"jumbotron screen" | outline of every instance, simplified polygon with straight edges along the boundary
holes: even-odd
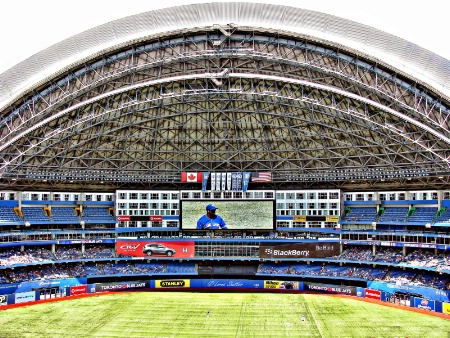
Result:
[[[275,201],[271,200],[227,200],[213,201],[203,200],[201,201],[181,200],[181,212],[180,216],[181,224],[181,229],[186,230],[274,230],[275,208]],[[207,206],[209,209],[218,208],[213,212],[207,212]]]

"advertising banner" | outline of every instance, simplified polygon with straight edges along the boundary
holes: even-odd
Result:
[[[231,280],[225,279],[207,279],[197,280],[195,279],[190,281],[192,288],[217,288],[222,289],[220,288],[227,289],[260,289],[264,288],[264,281],[260,280],[249,280],[229,279]]]
[[[35,295],[36,297],[36,292],[35,291],[31,291],[27,292],[15,293],[15,304],[27,302],[34,301],[36,300]]]
[[[293,216],[293,222],[306,222],[306,216]]]
[[[5,285],[0,285],[0,295],[12,294],[16,292],[17,292],[17,287],[18,283],[11,283],[13,284]],[[30,291],[28,290],[22,290],[25,291]]]
[[[77,285],[79,286],[74,286],[70,287],[70,296],[73,296],[77,295],[86,294],[87,292],[87,285]]]
[[[321,258],[335,256],[339,255],[339,245],[336,243],[289,243],[291,244],[269,245],[260,245],[259,252],[259,257],[262,258]]]
[[[450,303],[443,303],[442,305],[443,311],[441,311],[445,314],[449,314],[450,316]]]
[[[414,301],[414,307],[426,310],[433,311],[435,310],[435,301],[421,298],[416,298],[415,296]]]
[[[195,247],[193,241],[171,241],[169,242],[163,241],[139,240],[119,239],[116,242],[116,250],[118,254],[126,256],[145,257],[163,257],[186,258],[193,258],[195,255]]]
[[[356,287],[350,286],[342,286],[327,284],[304,282],[304,290],[306,290],[324,293],[343,294],[356,296]]]
[[[377,300],[381,300],[381,291],[369,289],[365,289],[365,298],[373,299]]]
[[[5,306],[9,303],[6,301],[8,300],[8,296],[6,295],[0,295],[0,306]]]
[[[149,287],[148,286],[148,282],[144,281],[135,281],[131,282],[123,282],[107,283],[103,283],[95,284],[95,292],[96,292],[119,291],[140,289]]]
[[[392,294],[397,291],[400,291],[405,293],[418,294],[424,298],[446,302],[450,301],[450,291],[425,287],[409,285],[405,284],[389,283],[374,281],[368,281],[368,288],[384,291]]]
[[[26,292],[35,289],[49,288],[58,287],[64,289],[65,287],[86,284],[88,279],[85,277],[80,277],[78,278],[71,278],[59,280],[44,280],[28,282],[23,282],[18,284],[15,293],[20,292]]]
[[[155,283],[155,288],[190,288],[190,280],[156,280]]]
[[[264,281],[264,288],[267,289],[279,289],[294,290],[298,290],[299,288],[299,283],[294,281]]]
[[[56,241],[56,244],[64,245],[69,244],[80,244],[84,243],[89,244],[100,244],[113,243],[116,241],[113,239],[86,239],[84,240],[62,240]]]

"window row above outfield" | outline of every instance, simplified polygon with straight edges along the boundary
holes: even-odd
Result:
[[[34,201],[57,202],[106,202],[119,201],[123,202],[132,201],[178,201],[188,199],[272,199],[279,201],[343,201],[348,202],[401,201],[433,201],[450,200],[450,190],[393,191],[377,191],[349,192],[338,189],[325,190],[319,189],[307,189],[303,190],[256,190],[252,191],[230,190],[207,191],[193,190],[186,191],[180,190],[119,190],[112,192],[88,192],[18,191],[0,191],[0,201]]]

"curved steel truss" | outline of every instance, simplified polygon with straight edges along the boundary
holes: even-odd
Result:
[[[368,188],[380,181],[392,180],[392,187],[425,187],[446,185],[450,170],[449,101],[427,86],[376,61],[345,50],[295,37],[236,27],[230,32],[218,28],[162,37],[130,46],[92,60],[81,68],[67,70],[44,86],[28,94],[1,113],[0,146],[2,157],[0,164],[1,185],[31,185],[44,188],[56,184],[77,182],[86,188],[91,184],[98,190],[100,181],[104,188],[131,186],[173,185],[179,183],[181,171],[273,171],[274,186],[323,186]]]

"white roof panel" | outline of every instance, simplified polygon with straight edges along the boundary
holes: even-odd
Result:
[[[240,26],[277,30],[311,37],[318,41],[344,46],[352,50],[372,57],[427,84],[448,98],[450,94],[450,61],[407,41],[377,29],[331,15],[298,8],[256,3],[221,2],[197,4],[169,8],[138,14],[107,23],[71,37],[40,52],[13,67],[0,75],[0,109],[26,91],[40,83],[66,67],[121,44],[127,43],[139,38],[165,32],[203,27],[210,27],[216,24],[236,24]]]

